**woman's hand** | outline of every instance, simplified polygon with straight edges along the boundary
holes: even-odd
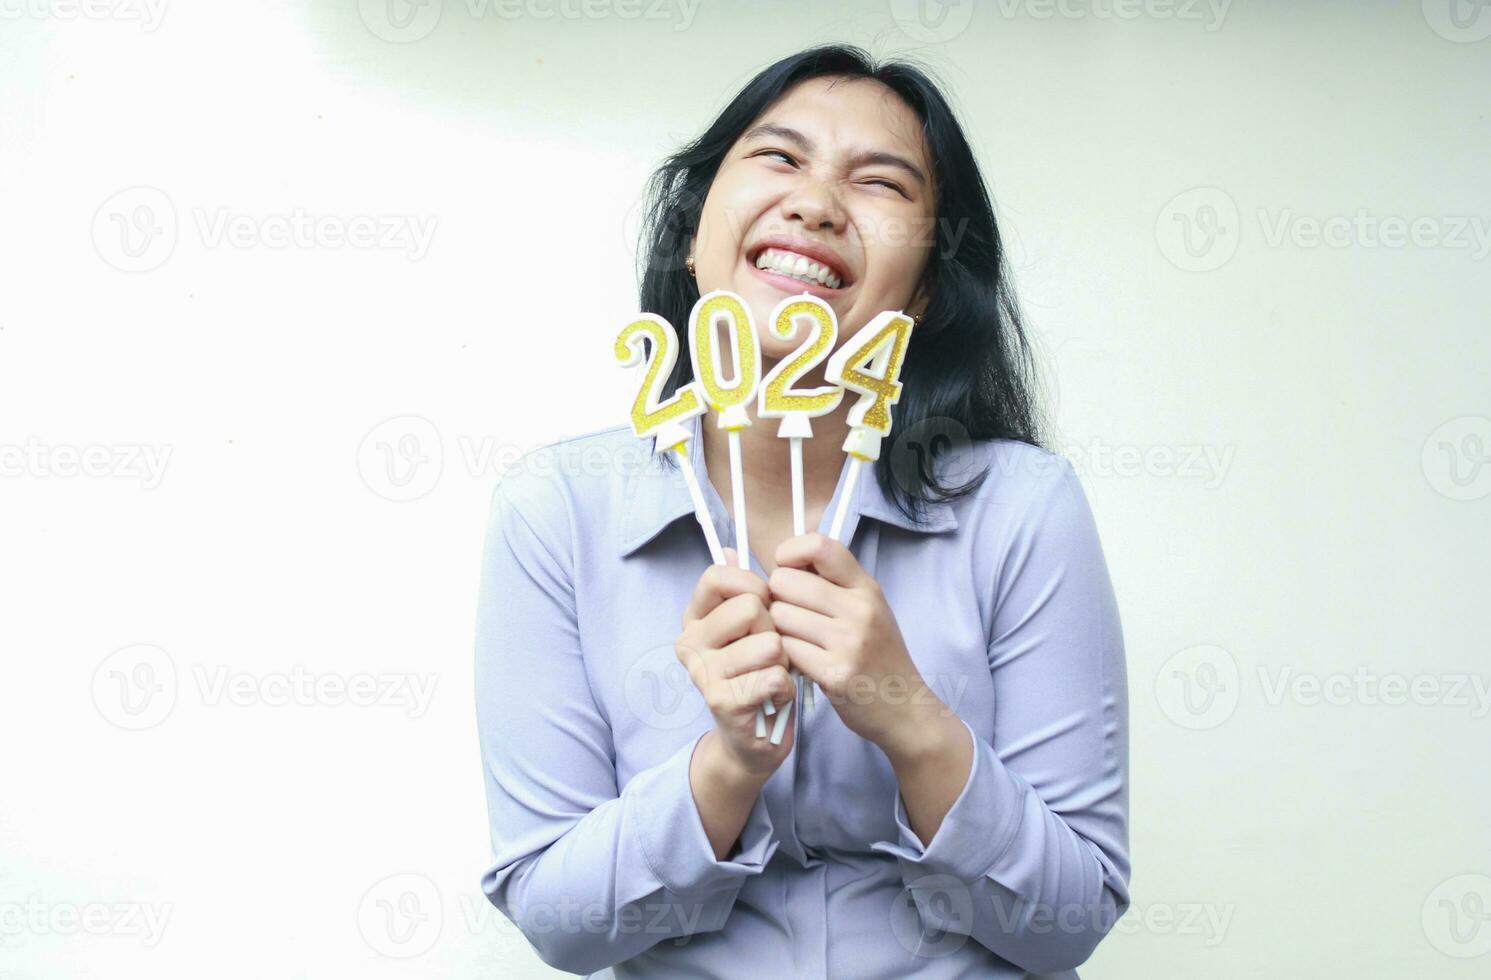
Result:
[[[874,578],[864,571],[847,547],[816,532],[788,539],[776,551],[777,567],[768,579],[773,598],[768,610],[792,665],[823,688],[846,727],[880,747],[892,764],[913,830],[925,841],[931,841],[972,772],[973,747],[967,727],[930,689],[912,661],[895,618]]]
[[[848,728],[881,747],[892,760],[912,758],[943,742],[954,726],[962,726],[922,678],[910,656],[897,623],[877,581],[865,571],[845,546],[823,534],[811,533],[785,540],[775,554],[777,566],[767,581],[773,597],[767,610],[792,665],[821,687]]]
[[[701,743],[697,754],[737,766],[740,777],[764,783],[791,751],[793,741],[792,726],[779,746],[755,735],[755,717],[763,701],[769,699],[780,708],[796,697],[796,686],[788,672],[783,642],[766,611],[772,597],[765,581],[753,572],[734,566],[733,549],[726,549],[727,564],[710,566],[701,577],[683,617],[683,628],[674,649],[715,718],[715,732]]]

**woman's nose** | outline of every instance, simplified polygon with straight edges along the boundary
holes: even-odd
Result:
[[[785,217],[802,221],[807,228],[843,232],[847,217],[832,184],[826,180],[807,178],[783,200],[782,205]]]

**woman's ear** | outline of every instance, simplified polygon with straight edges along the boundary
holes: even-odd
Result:
[[[904,311],[914,319],[919,321],[925,316],[931,301],[931,291],[928,285],[928,279],[924,276],[918,283]]]

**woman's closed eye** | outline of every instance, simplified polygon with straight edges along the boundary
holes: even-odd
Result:
[[[873,177],[860,182],[865,186],[878,186],[883,187],[905,198],[911,199],[902,186],[887,178]],[[786,164],[795,168],[799,166],[798,161],[788,152],[777,149],[767,149],[759,152],[754,156],[761,157],[776,157]]]
[[[869,178],[861,182],[868,186],[881,186],[887,188],[903,197],[909,198],[904,189],[899,185],[889,179],[881,178]]]
[[[760,156],[769,156],[774,155],[779,157],[789,165],[796,166],[798,162],[788,152],[777,149],[767,149],[755,155]]]

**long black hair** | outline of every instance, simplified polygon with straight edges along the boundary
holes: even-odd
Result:
[[[925,70],[905,60],[877,62],[859,47],[835,44],[811,48],[778,61],[752,78],[702,134],[665,160],[648,180],[641,237],[641,310],[662,316],[677,327],[683,349],[664,391],[668,395],[693,379],[686,324],[700,291],[684,264],[708,191],[721,164],[739,137],[787,90],[801,81],[826,76],[876,80],[897,94],[919,116],[934,168],[936,236],[921,286],[930,300],[909,344],[900,376],[904,389],[894,411],[895,425],[874,469],[880,485],[910,519],[920,521],[927,503],[966,495],[980,484],[987,470],[963,482],[942,483],[933,462],[940,456],[967,448],[967,440],[1003,438],[1040,446],[1034,357],[1009,282],[1007,264],[988,191],[972,151],[949,104]]]

